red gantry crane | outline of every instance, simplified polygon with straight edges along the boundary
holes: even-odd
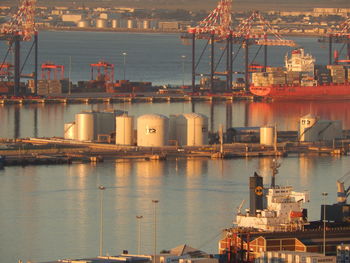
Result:
[[[231,90],[233,70],[232,69],[233,61],[237,56],[238,52],[235,53],[235,57],[233,57],[233,44],[239,44],[245,48],[245,76],[246,88],[249,88],[249,45],[258,45],[265,47],[265,55],[264,68],[266,68],[267,60],[267,46],[297,46],[293,41],[282,38],[270,24],[258,11],[253,12],[251,16],[240,23],[236,29],[232,29],[232,0],[220,0],[216,8],[204,19],[200,22],[198,26],[189,28],[188,33],[183,38],[192,38],[192,89],[196,90],[196,75],[196,70],[207,46],[211,43],[211,70],[210,74],[211,84],[211,91],[213,91],[213,87],[214,75],[225,75],[227,82],[227,90]],[[215,64],[214,55],[214,42],[226,42],[226,46],[217,64]],[[195,43],[196,39],[207,39],[208,41],[197,63],[195,55],[196,47]],[[226,52],[226,72],[215,72],[223,56]]]
[[[19,91],[20,83],[21,73],[28,58],[30,53],[34,46],[35,52],[35,70],[34,77],[35,87],[37,87],[37,72],[38,60],[37,56],[38,48],[38,38],[34,20],[35,16],[35,8],[36,0],[21,0],[17,13],[15,13],[7,23],[0,25],[0,40],[5,40],[9,41],[9,47],[4,59],[0,66],[1,69],[5,65],[7,57],[13,45],[14,47],[14,96],[18,95]],[[34,34],[34,40],[29,52],[22,66],[21,67],[20,60],[20,41],[30,41]]]
[[[48,62],[41,65],[41,79],[46,80],[52,80],[50,79],[56,80],[60,80],[64,79],[64,66],[62,65],[56,65],[52,63]],[[53,73],[53,78],[51,78],[51,73]]]

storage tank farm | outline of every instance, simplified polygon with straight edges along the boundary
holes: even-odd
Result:
[[[181,114],[176,117],[176,139],[179,145],[194,146],[199,146],[208,144],[208,118],[204,115],[196,113],[188,113],[186,114]]]
[[[116,128],[116,141],[115,141],[117,145],[133,145],[134,139],[133,141],[134,127],[133,121],[134,123],[134,117],[132,116],[128,116],[127,114],[123,114],[123,115],[118,116],[115,118]]]
[[[169,135],[169,118],[163,115],[159,114],[146,114],[138,117],[137,122],[137,145],[147,147],[159,147],[168,145]]]
[[[266,145],[269,146],[273,146],[275,142],[275,127],[271,126],[263,126],[261,127],[260,128],[260,144]]]

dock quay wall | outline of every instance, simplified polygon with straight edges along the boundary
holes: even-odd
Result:
[[[78,162],[100,162],[106,160],[129,159],[158,160],[177,158],[195,158],[218,159],[241,158],[248,158],[272,156],[311,155],[347,155],[349,151],[349,140],[343,141],[341,147],[327,147],[324,145],[309,144],[289,143],[279,143],[276,148],[257,144],[238,143],[228,144],[224,144],[221,150],[220,145],[188,146],[181,147],[175,146],[151,147],[127,146],[122,146],[113,144],[86,142],[80,142],[55,138],[50,139],[31,138],[19,140],[19,147],[0,150],[0,154],[3,158],[2,165],[5,166],[9,165],[46,164],[54,164]],[[30,148],[23,147],[24,144],[32,145]]]

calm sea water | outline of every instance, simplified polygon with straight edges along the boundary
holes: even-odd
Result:
[[[260,159],[203,160],[131,161],[106,162],[94,165],[82,164],[47,166],[7,167],[0,171],[0,248],[1,262],[15,262],[19,259],[38,261],[95,256],[99,253],[99,233],[100,203],[98,185],[106,186],[104,193],[104,252],[114,256],[127,248],[132,254],[137,252],[137,224],[136,215],[142,215],[142,253],[153,253],[153,199],[161,200],[157,206],[157,250],[168,249],[184,243],[212,253],[217,252],[217,243],[223,229],[230,226],[237,207],[244,199],[249,204],[248,187],[248,177],[256,171],[264,175],[266,185],[269,181],[271,158]],[[126,63],[126,74],[128,79],[150,81],[159,84],[181,84],[183,79],[181,55],[185,55],[185,83],[190,82],[190,47],[181,45],[178,35],[74,32],[42,32],[40,36],[40,63],[48,61],[67,66],[72,56],[72,77],[74,81],[89,79],[89,64],[103,59],[116,64],[116,75],[118,79],[123,71],[123,52],[127,52]],[[146,113],[161,113],[165,114],[191,112],[191,103],[140,103],[142,104],[46,105],[0,106],[0,137],[63,136],[63,123],[73,121],[75,114],[83,110],[112,108],[126,110],[136,116]],[[254,126],[276,123],[280,130],[296,130],[298,118],[303,115],[312,113],[328,119],[341,119],[346,129],[350,129],[349,102],[299,102],[265,103],[237,102],[231,103],[199,103],[195,105],[196,111],[210,117],[210,128],[215,131],[220,123],[226,124],[226,112],[232,110],[232,126]],[[310,190],[311,201],[308,205],[310,219],[319,219],[322,192],[329,192],[328,203],[334,203],[336,198],[336,179],[350,170],[349,157],[307,157],[292,156],[279,160],[282,164],[277,181],[281,184],[291,184],[298,190]],[[326,62],[326,49],[311,38],[300,38],[296,41],[315,55],[318,61]],[[274,66],[283,65],[283,57],[288,48],[271,49],[269,58]],[[206,54],[201,70],[205,73],[209,68],[209,60]],[[242,60],[235,63],[237,69],[242,68]],[[5,47],[1,45],[0,56],[6,52]],[[32,71],[29,65],[24,71]],[[30,47],[24,44],[24,49]]]

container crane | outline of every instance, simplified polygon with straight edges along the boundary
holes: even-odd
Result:
[[[350,63],[350,17],[348,17],[339,27],[339,29],[334,29],[329,32],[326,36],[319,39],[319,42],[324,43],[329,43],[329,64],[331,64],[341,62]],[[333,57],[334,52],[333,51],[333,43],[338,43],[343,44],[341,51],[346,47],[346,59],[344,60],[339,60],[339,54],[337,50],[336,54],[337,55]]]
[[[211,52],[210,56],[211,60],[210,78],[211,86],[211,92],[213,92],[214,75],[221,75],[226,76],[227,85],[225,89],[230,90],[232,85],[232,73],[245,74],[246,89],[249,89],[249,51],[248,47],[253,44],[265,47],[265,64],[264,68],[266,69],[267,59],[267,46],[296,46],[294,41],[283,39],[263,16],[257,11],[253,12],[251,16],[240,23],[236,29],[232,28],[232,0],[221,0],[213,11],[195,27],[190,27],[187,32],[182,38],[192,39],[192,89],[196,90],[195,80],[197,75],[196,71],[205,50],[210,42],[211,48]],[[245,72],[233,72],[233,61],[236,57],[238,53],[237,51],[233,57],[233,43],[239,44],[246,49],[245,54]],[[196,39],[207,39],[207,43],[197,63],[195,53],[195,43]],[[214,42],[226,42],[226,46],[216,65],[214,58]],[[226,72],[216,72],[216,69],[223,57],[226,52]]]
[[[0,25],[0,40],[7,40],[9,43],[9,47],[4,59],[1,64],[0,69],[5,64],[8,55],[13,45],[14,47],[14,96],[18,95],[20,86],[21,73],[28,58],[30,53],[34,46],[35,52],[35,68],[34,79],[36,89],[37,87],[37,73],[38,59],[37,55],[38,51],[38,37],[34,19],[35,17],[35,8],[36,0],[22,0],[18,9],[17,13],[15,13],[7,23]],[[20,41],[30,41],[34,34],[34,40],[29,52],[22,66],[21,67],[20,60]]]

